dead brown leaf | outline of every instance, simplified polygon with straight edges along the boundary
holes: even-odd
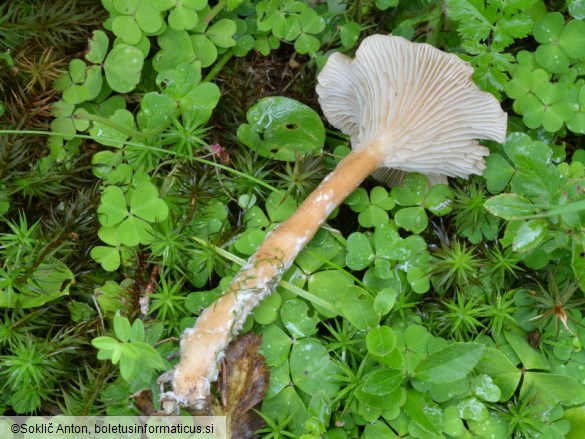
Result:
[[[230,343],[223,361],[220,375],[219,388],[222,403],[220,407],[216,406],[214,411],[219,409],[222,413],[213,413],[217,415],[223,415],[227,416],[228,438],[235,439],[247,439],[255,438],[254,432],[263,426],[263,420],[252,409],[263,401],[268,385],[269,377],[269,371],[263,356],[258,353],[261,342],[261,337],[247,332]]]

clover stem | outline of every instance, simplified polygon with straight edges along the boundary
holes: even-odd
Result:
[[[87,113],[78,113],[71,116],[75,119],[79,119],[91,121],[101,123],[125,134],[131,137],[135,137],[145,139],[154,135],[160,134],[169,125],[162,125],[154,129],[141,131],[136,130],[118,123],[108,118],[101,116],[93,114]]]
[[[227,0],[220,0],[210,11],[205,17],[204,20],[206,23],[210,23],[221,11],[226,5],[227,4]]]
[[[232,49],[228,49],[221,58],[214,66],[204,78],[202,82],[210,82],[221,70],[229,60],[233,57],[234,53]]]
[[[276,288],[282,276],[291,265],[298,254],[311,239],[329,215],[365,178],[382,165],[383,155],[377,145],[372,145],[355,149],[339,163],[335,170],[327,176],[290,217],[274,229],[242,268],[223,295],[213,304],[203,311],[193,328],[185,331],[181,340],[181,358],[172,378],[173,392],[170,396],[183,405],[188,405],[201,408],[209,396],[210,383],[217,378],[219,361],[223,358],[223,353],[228,344],[241,328],[256,305]]]

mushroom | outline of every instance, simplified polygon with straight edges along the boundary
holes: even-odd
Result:
[[[223,295],[200,315],[194,328],[185,331],[181,340],[181,358],[172,375],[173,390],[162,397],[175,404],[201,408],[209,396],[211,383],[218,376],[218,365],[231,338],[236,335],[256,305],[276,288],[282,276],[329,215],[366,178],[380,168],[390,168],[390,179],[400,180],[400,173],[417,171],[428,176],[431,182],[446,182],[446,177],[467,177],[471,174],[481,174],[485,166],[484,158],[490,151],[474,140],[480,138],[504,142],[507,118],[492,94],[479,90],[472,80],[473,67],[455,55],[445,53],[427,44],[412,43],[402,37],[375,35],[364,39],[353,60],[339,53],[332,54],[318,77],[317,91],[323,112],[331,124],[351,137],[352,150],[307,198],[291,217],[274,229],[242,268]]]

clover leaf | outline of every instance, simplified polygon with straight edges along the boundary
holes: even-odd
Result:
[[[553,132],[560,130],[565,122],[571,119],[578,108],[577,104],[573,102],[567,102],[566,99],[569,89],[568,85],[563,83],[556,83],[544,82],[535,86],[533,94],[525,97],[519,105],[519,112],[524,115],[523,119],[525,124],[530,128],[537,128],[542,125],[546,131]]]
[[[126,44],[119,44],[112,49],[104,61],[104,68],[106,79],[112,90],[122,93],[126,93],[133,90],[140,80],[144,59],[143,53],[136,47]]]
[[[307,288],[309,292],[315,295],[336,306],[343,297],[346,288],[353,285],[353,281],[347,276],[336,270],[327,270],[323,271],[319,271],[310,275],[308,279],[308,286]],[[322,315],[329,318],[334,317],[338,314],[328,309],[322,307],[316,304],[313,304],[314,308]]]
[[[360,287],[356,286],[348,286],[345,291],[342,302],[342,309],[344,317],[356,328],[364,330],[376,327],[380,321],[380,317],[374,309],[374,299],[368,295],[366,291]]]
[[[118,109],[110,116],[107,118],[113,123],[109,124],[103,122],[95,121],[89,131],[90,136],[96,141],[104,145],[120,148],[124,145],[124,141],[128,139],[129,136],[128,131],[135,129],[135,122],[132,113],[124,109]]]
[[[283,303],[280,312],[283,324],[290,334],[297,339],[310,336],[317,332],[316,326],[319,321],[318,315],[309,316],[309,307],[305,302],[298,299],[290,299]]]
[[[561,13],[557,12],[552,12],[547,14],[539,20],[535,22],[533,32],[535,39],[541,44],[536,50],[535,55],[537,63],[547,70],[553,73],[562,73],[567,71],[571,60],[582,58],[585,54],[585,48],[582,43],[585,36],[585,23],[579,20],[572,20],[565,24],[565,20]]]
[[[130,198],[130,211],[127,205],[126,198],[122,190],[116,186],[109,186],[104,190],[98,210],[98,217],[101,225],[107,227],[116,227],[116,238],[120,243],[131,247],[141,243],[146,244],[152,242],[153,237],[151,223],[163,221],[168,215],[168,208],[165,202],[158,197],[158,189],[152,184],[148,182],[143,182],[132,191]]]
[[[176,2],[173,9],[170,12],[167,19],[170,27],[178,31],[185,30],[190,30],[195,28],[198,22],[198,18],[197,11],[204,9],[207,5],[207,0],[182,0]]]
[[[97,30],[92,32],[92,38],[89,42],[89,48],[85,58],[92,63],[96,64],[100,64],[104,59],[108,49],[109,45],[109,40],[107,36],[102,30]]]
[[[326,348],[320,341],[310,338],[305,338],[296,342],[293,346],[290,356],[290,369],[292,382],[303,391],[310,395],[315,394],[318,390],[323,390],[332,398],[338,390],[340,386],[335,377],[339,372],[337,367],[330,357]]]
[[[405,206],[411,206],[420,205],[423,203],[427,190],[427,179],[422,174],[416,173],[408,173],[405,177],[401,185],[392,188],[392,196],[398,205]]]
[[[166,31],[157,37],[160,48],[159,52],[152,58],[152,65],[155,71],[160,72],[167,70],[173,70],[181,64],[193,62],[196,58],[188,32],[184,30],[176,30],[170,27]]]
[[[299,15],[299,22],[301,31],[296,40],[294,46],[298,53],[301,54],[314,53],[318,51],[321,45],[319,40],[314,35],[323,31],[325,27],[325,21],[314,9],[308,8],[302,11]]]

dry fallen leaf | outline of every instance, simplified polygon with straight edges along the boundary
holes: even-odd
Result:
[[[245,439],[257,437],[254,432],[263,426],[263,421],[252,409],[263,401],[268,384],[269,372],[262,355],[258,353],[261,342],[260,336],[249,333],[236,338],[228,347],[222,364],[219,383],[219,389],[222,405],[214,407],[214,411],[221,411],[213,414],[227,416],[228,438],[237,439]]]

